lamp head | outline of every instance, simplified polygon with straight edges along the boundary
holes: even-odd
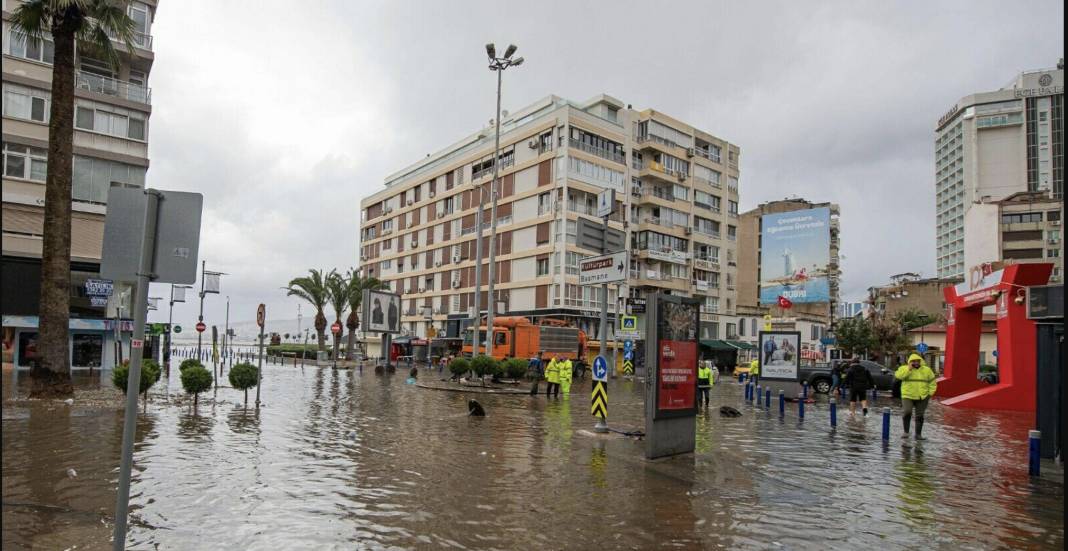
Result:
[[[521,65],[524,61],[524,57],[519,57],[514,60],[512,60],[511,65],[513,66],[517,66]]]
[[[495,53],[495,45],[491,43],[489,43],[485,46],[487,54],[490,59],[494,59],[496,57]]]
[[[509,44],[509,45],[506,49],[504,56],[506,59],[510,59],[512,55],[516,52],[517,48],[518,47],[513,44]]]

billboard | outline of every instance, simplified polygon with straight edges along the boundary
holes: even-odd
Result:
[[[699,301],[687,298],[662,297],[658,304],[658,312],[655,337],[657,341],[657,366],[655,388],[655,419],[696,415],[697,356],[698,352]]]
[[[760,304],[776,304],[780,296],[794,303],[817,303],[830,301],[829,271],[830,267],[830,208],[824,207],[804,210],[764,215],[761,219]]]
[[[400,329],[401,305],[400,295],[384,291],[364,289],[362,302],[363,316],[362,323],[363,329],[368,332],[391,333],[398,333]]]
[[[787,381],[795,382],[799,381],[799,364],[801,353],[800,332],[790,332],[760,331],[759,336],[760,364],[760,378],[764,380]]]

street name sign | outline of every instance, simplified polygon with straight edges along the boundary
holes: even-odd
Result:
[[[613,253],[592,257],[580,261],[580,285],[620,282],[626,280],[628,263],[626,250]]]

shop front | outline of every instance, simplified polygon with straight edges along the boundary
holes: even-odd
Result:
[[[72,370],[82,369],[89,370],[112,369],[117,362],[129,357],[129,346],[132,333],[132,320],[120,320],[121,327],[117,333],[115,320],[74,318],[69,321],[69,354]],[[2,316],[5,362],[10,355],[10,361],[20,369],[27,370],[32,368],[39,359],[38,342],[38,325],[39,321],[37,316]]]

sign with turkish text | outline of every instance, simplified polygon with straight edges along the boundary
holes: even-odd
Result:
[[[698,355],[699,301],[695,299],[685,299],[681,297],[676,301],[663,297],[658,302],[658,309],[656,333],[657,345],[657,363],[655,387],[656,395],[656,411],[653,419],[686,416],[693,416],[696,412],[696,382]]]
[[[628,264],[626,251],[619,251],[610,254],[592,257],[580,261],[580,284],[585,285],[626,281]]]
[[[630,314],[642,314],[646,313],[646,299],[642,298],[626,298],[626,304]]]
[[[109,279],[105,279],[87,278],[84,285],[86,295],[92,297],[110,297],[113,292],[113,281]]]

